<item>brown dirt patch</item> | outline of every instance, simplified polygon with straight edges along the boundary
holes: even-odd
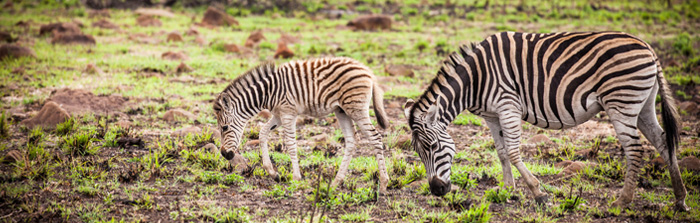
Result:
[[[113,23],[106,19],[102,19],[100,20],[91,24],[93,25],[91,26],[95,27],[107,29],[117,29],[121,28],[117,25]]]
[[[87,113],[104,114],[112,114],[120,112],[125,105],[126,101],[123,97],[114,95],[106,96],[97,96],[88,91],[79,89],[61,89],[53,92],[48,100],[61,105],[68,113],[75,115],[79,115]]]
[[[390,16],[384,15],[364,15],[356,18],[349,22],[348,22],[347,26],[352,28],[354,30],[367,30],[371,31],[380,29],[387,30],[391,29],[392,20]]]
[[[59,33],[81,33],[81,31],[78,25],[73,23],[52,23],[50,24],[42,25],[40,28],[40,35]]]
[[[257,46],[265,38],[261,29],[256,31],[252,32],[247,39],[244,45],[246,47],[253,48]]]
[[[89,45],[93,45],[97,44],[95,39],[92,35],[76,33],[65,33],[63,34],[59,34],[55,35],[51,41],[52,44],[61,44],[65,45],[76,44]]]
[[[36,55],[32,49],[25,47],[12,44],[3,44],[0,48],[0,59],[6,58],[10,58],[31,57],[35,59]]]
[[[231,16],[220,10],[216,8],[210,6],[204,14],[203,18],[201,22],[202,25],[207,26],[214,27],[227,25],[226,26],[234,25],[238,26],[239,24],[237,20]]]
[[[282,42],[280,42],[279,44],[278,42],[278,47],[275,53],[274,58],[283,58],[285,59],[290,58],[294,56],[294,52],[290,49],[287,47],[286,43]]]
[[[153,26],[158,27],[162,26],[162,22],[155,17],[153,16],[146,15],[142,15],[137,18],[137,23],[139,26],[146,27]]]
[[[181,52],[173,52],[169,51],[164,53],[160,56],[164,59],[169,60],[187,60],[189,57],[185,54]]]
[[[146,8],[140,8],[134,11],[135,13],[140,15],[155,16],[163,17],[174,18],[175,16],[175,14],[171,12],[164,9]]]
[[[33,128],[39,126],[45,129],[51,129],[55,128],[57,124],[63,123],[71,117],[68,112],[57,103],[51,101],[47,101],[44,105],[40,111],[34,117],[24,120],[20,124],[28,127],[29,128]]]

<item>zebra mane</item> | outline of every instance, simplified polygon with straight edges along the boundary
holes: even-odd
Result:
[[[224,91],[230,90],[237,83],[238,83],[245,80],[243,79],[247,79],[250,81],[254,80],[258,80],[262,77],[268,74],[276,69],[276,66],[273,61],[266,61],[249,70],[244,73],[236,78],[226,87]]]
[[[470,53],[482,43],[471,42],[470,43],[461,45],[457,52],[452,52],[447,58],[442,61],[442,65],[436,76],[432,79],[428,88],[418,99],[414,105],[411,110],[411,116],[415,118],[415,114],[413,113],[419,114],[427,111],[427,106],[421,102],[428,101],[431,103],[436,103],[438,99],[439,95],[433,91],[432,86],[438,84],[440,77],[446,75],[445,70],[446,66],[454,67],[458,63],[457,60],[464,60],[464,56]],[[409,122],[413,122],[413,120],[409,120]]]

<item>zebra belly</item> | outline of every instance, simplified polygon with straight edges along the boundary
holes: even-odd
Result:
[[[575,108],[574,116],[573,118],[567,115],[569,117],[564,117],[562,115],[562,121],[558,121],[553,114],[547,114],[547,117],[540,115],[536,115],[537,122],[534,120],[524,120],[530,123],[541,128],[548,129],[565,129],[574,127],[586,122],[601,111],[603,111],[603,108],[597,100],[597,95],[591,95],[588,100],[586,104],[588,104],[585,110],[582,108]]]

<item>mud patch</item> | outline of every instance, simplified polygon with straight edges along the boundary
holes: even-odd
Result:
[[[51,129],[55,128],[57,124],[63,123],[71,117],[68,112],[57,103],[50,101],[44,105],[37,115],[29,119],[24,120],[19,124],[26,126],[31,129],[35,127],[40,126],[45,129]]]
[[[0,48],[0,59],[8,58],[12,58],[29,57],[35,58],[36,56],[35,52],[32,49],[25,47],[12,44],[3,44]]]

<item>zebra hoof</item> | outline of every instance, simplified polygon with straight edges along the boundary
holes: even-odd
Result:
[[[548,201],[548,197],[547,195],[543,195],[535,198],[536,203],[538,206],[542,206],[546,205],[546,204]]]
[[[690,210],[690,208],[686,205],[684,201],[680,202],[677,202],[674,207],[676,211],[681,212],[689,212]]]

